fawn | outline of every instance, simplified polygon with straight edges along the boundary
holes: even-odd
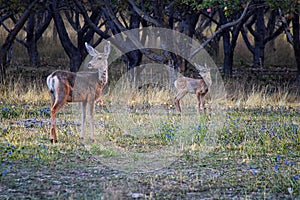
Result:
[[[196,63],[194,63],[198,70],[201,77],[200,79],[196,79],[183,76],[182,75],[176,79],[174,83],[175,87],[178,91],[178,92],[174,99],[174,103],[176,108],[181,113],[180,100],[188,93],[196,94],[198,103],[198,107],[199,111],[204,111],[205,113],[204,102],[204,97],[207,93],[211,84],[210,70],[209,69],[205,63],[205,67],[201,66]]]
[[[87,104],[89,105],[90,123],[91,134],[91,138],[94,142],[94,102],[99,99],[102,93],[103,88],[107,84],[108,80],[108,57],[110,53],[110,42],[108,41],[105,45],[103,53],[100,53],[95,49],[87,43],[85,43],[86,50],[92,58],[89,62],[87,67],[90,69],[97,69],[97,72],[77,72],[77,73],[66,71],[59,70],[55,71],[47,77],[47,84],[51,97],[51,117],[50,140],[52,143],[57,142],[56,127],[56,113],[68,102],[82,102],[82,116],[81,118],[82,124],[80,137],[83,138],[85,132],[86,110]]]

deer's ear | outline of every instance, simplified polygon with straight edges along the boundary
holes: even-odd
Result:
[[[85,41],[85,45],[87,50],[89,54],[93,57],[99,54],[99,52],[91,46],[86,42]]]
[[[104,47],[104,53],[108,55],[110,53],[111,49],[110,41],[107,41],[107,42]]]

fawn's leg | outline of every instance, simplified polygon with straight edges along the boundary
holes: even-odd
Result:
[[[175,96],[174,101],[175,106],[178,111],[181,112],[180,101],[188,92],[184,90],[185,91],[181,91]]]
[[[204,111],[205,113],[204,102],[204,97],[206,95],[199,92],[195,95],[197,95],[198,105],[198,110],[200,111]]]

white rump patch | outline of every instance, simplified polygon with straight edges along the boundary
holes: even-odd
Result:
[[[52,76],[52,74],[48,76],[47,79],[47,85],[50,91],[51,92],[55,92],[56,87],[59,81],[57,77],[56,76]]]

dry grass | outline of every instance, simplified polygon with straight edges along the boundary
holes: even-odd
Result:
[[[4,85],[0,86],[0,90],[2,95],[0,97],[0,101],[13,104],[13,103],[30,104],[40,104],[46,102],[50,99],[49,96],[48,89],[46,89],[45,85],[40,83],[44,82],[41,80],[32,82],[28,82],[21,79],[23,78],[18,78],[20,79],[10,79],[10,81]]]
[[[208,94],[205,101],[209,106],[220,103],[229,106],[227,107],[245,108],[264,107],[297,106],[300,101],[300,98],[297,91],[293,85],[277,86],[271,85],[273,84],[260,85],[254,83],[250,85],[247,81],[231,80],[225,82],[225,86],[227,95],[226,102],[222,102],[212,98]],[[173,88],[163,88],[154,86],[150,86],[146,88],[140,89],[130,86],[133,84],[123,84],[121,85],[109,85],[108,90],[103,96],[102,101],[106,103],[130,106],[164,106],[167,108],[173,108],[173,99],[176,94],[176,90]],[[0,87],[1,94],[0,101],[15,103],[33,103],[38,104],[42,102],[49,102],[50,98],[45,82],[45,78],[38,78],[31,82],[22,80],[22,76],[17,79],[10,79],[7,84]],[[181,103],[183,107],[194,107],[196,110],[196,96],[192,94],[188,94],[182,99]]]

